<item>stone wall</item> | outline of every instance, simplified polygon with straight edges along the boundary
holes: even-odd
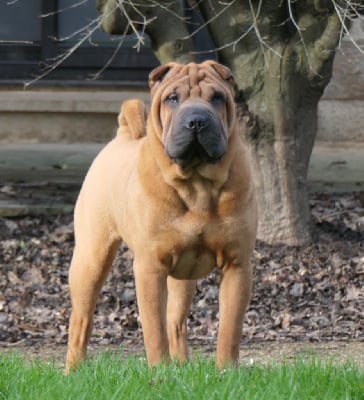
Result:
[[[364,142],[364,22],[356,21],[350,32],[350,37],[347,36],[343,39],[342,44],[336,53],[334,64],[333,77],[326,89],[323,97],[319,105],[318,132],[317,140],[330,141],[355,141]],[[361,52],[357,47],[361,47]]]

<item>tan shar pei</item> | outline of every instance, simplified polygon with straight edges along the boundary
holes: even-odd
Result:
[[[188,356],[187,344],[186,317],[196,288],[196,279],[204,277],[215,268],[221,270],[221,282],[219,292],[219,324],[216,362],[219,367],[236,363],[238,359],[244,313],[251,297],[252,271],[250,260],[255,243],[257,219],[255,195],[247,152],[238,133],[235,105],[233,97],[234,82],[229,69],[213,61],[208,62],[184,65],[169,63],[157,68],[150,73],[151,109],[147,119],[143,103],[137,99],[124,102],[119,117],[119,128],[116,136],[96,157],[84,181],[75,209],[75,246],[69,277],[72,305],[66,371],[75,368],[84,357],[93,326],[93,315],[98,295],[112,264],[116,252],[122,239],[133,252],[137,299],[143,332],[148,364],[154,365],[172,358],[183,362]]]

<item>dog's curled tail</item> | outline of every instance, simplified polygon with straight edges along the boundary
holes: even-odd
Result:
[[[120,113],[118,117],[119,128],[118,129],[118,134],[128,134],[134,139],[138,139],[146,135],[146,124],[147,114],[144,102],[138,99],[132,99],[126,101],[122,104]]]

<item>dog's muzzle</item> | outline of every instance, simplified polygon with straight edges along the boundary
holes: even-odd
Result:
[[[203,105],[195,106],[191,104],[177,113],[174,119],[171,131],[166,140],[165,149],[168,156],[172,161],[182,166],[187,166],[193,163],[216,163],[220,161],[227,151],[227,139],[226,134],[218,117],[214,111],[209,106]]]

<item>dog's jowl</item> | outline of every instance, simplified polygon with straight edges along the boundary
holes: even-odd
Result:
[[[219,298],[219,327],[217,349],[217,366],[237,363],[244,313],[251,297],[252,275],[250,260],[256,238],[256,203],[247,152],[238,133],[233,94],[233,79],[229,69],[213,61],[208,61],[201,64],[182,65],[170,63],[155,69],[150,75],[151,109],[147,118],[143,103],[137,100],[128,101],[123,104],[119,119],[119,129],[116,136],[96,157],[84,181],[75,209],[75,246],[69,277],[72,305],[66,370],[70,371],[84,358],[93,323],[93,315],[99,292],[108,273],[121,240],[125,241],[134,254],[134,269],[138,302],[148,362],[150,366],[173,357],[183,362],[187,357],[186,317],[195,291],[196,279],[203,277],[215,268],[219,268],[222,275]]]

